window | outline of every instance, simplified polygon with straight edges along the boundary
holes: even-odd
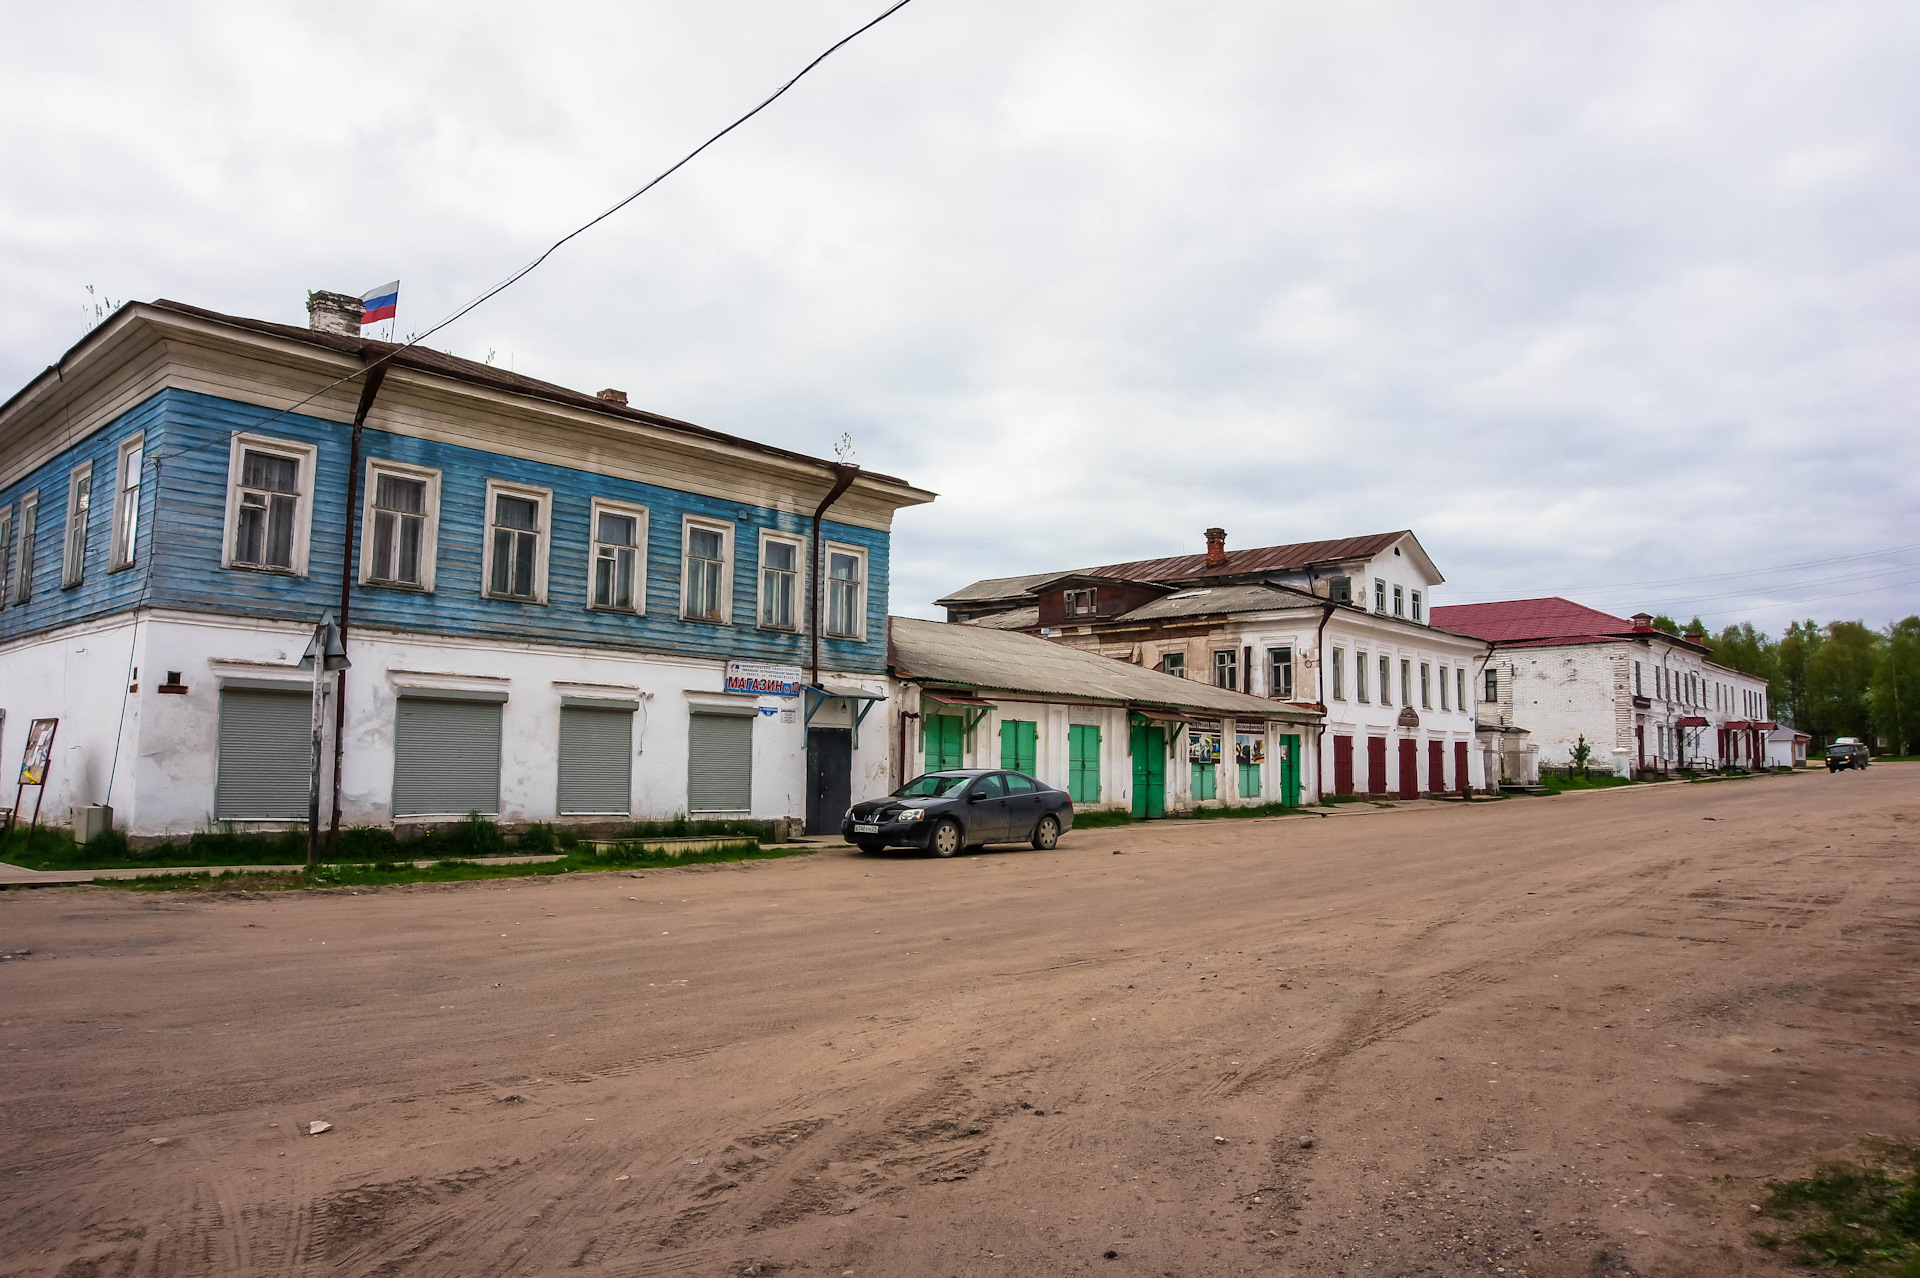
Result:
[[[1465,711],[1467,707],[1464,679],[1465,673],[1463,668],[1456,668],[1455,672],[1456,688],[1456,703],[1461,711]]]
[[[114,514],[109,566],[112,571],[132,566],[136,554],[143,452],[143,436],[136,436],[120,444],[116,476]]]
[[[367,505],[363,511],[361,582],[429,591],[434,588],[440,477],[438,471],[379,460],[369,460],[366,470]]]
[[[4,607],[9,600],[8,592],[10,556],[12,548],[14,509],[10,506],[0,507],[0,607]]]
[[[729,621],[731,591],[728,587],[732,526],[723,523],[699,521],[688,518],[683,523],[684,564],[683,569],[683,618],[724,623]]]
[[[1400,701],[1402,705],[1412,705],[1412,689],[1411,668],[1412,662],[1403,658],[1400,662]]]
[[[1362,650],[1356,653],[1354,668],[1356,684],[1356,702],[1365,704],[1369,701],[1368,684],[1370,666],[1368,654]]]
[[[1374,611],[1383,615],[1386,611],[1386,584],[1383,579],[1376,579],[1374,586]]]
[[[831,636],[856,639],[863,638],[866,618],[865,552],[851,547],[829,544],[825,547],[828,576],[827,584],[828,592],[825,633]]]
[[[1344,676],[1344,649],[1335,648],[1331,652],[1331,696],[1334,701],[1345,701]]]
[[[1389,657],[1381,656],[1378,663],[1379,683],[1379,704],[1388,705],[1392,704],[1391,691],[1391,663]]]
[[[1392,588],[1393,604],[1393,616],[1402,618],[1405,614],[1404,607],[1405,602],[1403,587],[1396,585]]]
[[[488,528],[485,549],[485,592],[489,597],[524,602],[544,602],[546,583],[546,541],[550,495],[546,490],[526,489],[489,481],[487,489]]]
[[[317,450],[312,446],[237,433],[231,442],[225,567],[306,575],[312,490]]]
[[[1093,589],[1067,591],[1064,595],[1066,615],[1070,617],[1092,616],[1096,613],[1097,591]]]
[[[762,533],[760,551],[759,626],[790,631],[798,629],[797,610],[801,597],[799,579],[802,544],[796,541],[773,537]]]
[[[1186,659],[1184,653],[1169,653],[1164,656],[1160,663],[1160,667],[1165,673],[1182,678],[1186,678]]]
[[[591,608],[642,614],[645,610],[644,552],[646,541],[646,512],[642,508],[596,499],[591,506],[592,526]]]
[[[1416,590],[1411,592],[1411,619],[1417,622],[1422,621],[1422,593]]]
[[[1447,666],[1440,666],[1438,674],[1438,684],[1439,706],[1442,711],[1450,709],[1449,702],[1448,680],[1449,672]]]
[[[1490,703],[1499,701],[1497,671],[1490,666],[1484,670],[1484,691],[1483,700]]]
[[[1430,665],[1424,662],[1419,665],[1420,683],[1420,701],[1422,709],[1431,709],[1430,682]]]
[[[13,603],[23,604],[29,601],[32,592],[34,556],[39,498],[37,490],[24,495],[20,505],[18,547],[14,562]]]
[[[62,586],[67,589],[81,584],[84,574],[92,477],[92,467],[89,461],[76,468],[70,473],[63,559]]]
[[[1294,678],[1293,655],[1291,646],[1268,649],[1270,684],[1270,697],[1283,700],[1292,700],[1294,693]]]
[[[1213,680],[1214,686],[1225,689],[1238,690],[1238,650],[1221,650],[1213,652]]]
[[[1633,694],[1637,697],[1643,695],[1642,676],[1642,667],[1640,661],[1635,661],[1633,667]]]
[[[1340,576],[1329,579],[1329,598],[1331,602],[1342,604],[1351,604],[1353,600],[1352,578],[1345,576]]]

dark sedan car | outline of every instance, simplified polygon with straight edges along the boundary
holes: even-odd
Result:
[[[997,770],[950,770],[921,775],[884,799],[856,804],[849,810],[841,833],[864,851],[877,851],[890,846],[912,846],[948,858],[969,847],[993,843],[1026,842],[1039,851],[1051,849],[1072,825],[1073,809],[1069,795],[1023,773]]]

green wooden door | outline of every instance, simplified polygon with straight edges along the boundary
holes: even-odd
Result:
[[[1210,763],[1191,763],[1191,787],[1192,797],[1195,802],[1214,800],[1217,796],[1216,776],[1217,772],[1217,765]]]
[[[1238,764],[1239,797],[1243,799],[1258,798],[1261,794],[1261,764]]]
[[[925,719],[926,772],[934,772],[962,768],[963,764],[963,747],[964,723],[960,716],[929,714]]]
[[[1035,774],[1037,746],[1037,724],[1033,722],[1006,720],[1000,724],[1001,746],[1001,757],[1000,766],[1005,769],[1031,775]]]
[[[1132,770],[1132,814],[1139,819],[1158,819],[1165,816],[1166,757],[1167,749],[1165,728],[1138,722],[1131,730]]]
[[[1100,771],[1100,751],[1101,731],[1098,725],[1070,725],[1069,734],[1070,759],[1069,776],[1069,796],[1074,803],[1098,803],[1101,796]]]
[[[1301,796],[1301,736],[1296,733],[1280,736],[1282,802],[1289,807],[1299,807]]]

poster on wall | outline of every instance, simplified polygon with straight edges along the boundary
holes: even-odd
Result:
[[[45,784],[49,768],[52,743],[58,721],[57,717],[32,720],[24,753],[18,784],[22,786],[41,786]]]
[[[726,666],[724,687],[726,692],[760,696],[799,697],[803,672],[798,665],[748,661],[729,661]]]
[[[1189,752],[1190,762],[1197,764],[1217,764],[1221,756],[1221,734],[1217,732],[1193,731],[1189,733]]]
[[[1236,749],[1236,758],[1240,765],[1251,766],[1264,764],[1266,756],[1266,744],[1264,735],[1237,734]]]

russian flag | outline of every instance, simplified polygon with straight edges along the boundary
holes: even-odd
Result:
[[[362,297],[364,312],[361,322],[363,326],[394,318],[396,313],[399,284],[397,280],[371,290]]]

